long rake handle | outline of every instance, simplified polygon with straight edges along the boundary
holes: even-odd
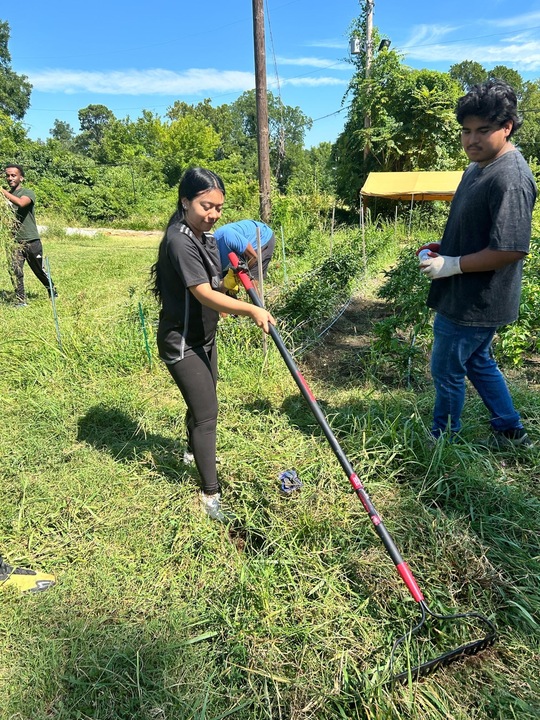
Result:
[[[276,328],[270,324],[269,332],[296,383],[327,439],[357,495],[369,516],[375,530],[391,558],[414,600],[419,603],[423,603],[424,597],[412,573],[400,554],[397,547],[376,510],[368,494],[342,449],[305,379],[299,370]],[[249,276],[239,265],[239,260],[235,253],[229,253],[229,259],[233,268],[237,274],[253,304],[259,307],[264,307],[253,285]]]

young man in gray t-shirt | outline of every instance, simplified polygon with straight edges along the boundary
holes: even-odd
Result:
[[[456,117],[462,127],[461,138],[464,150],[472,162],[465,172],[455,195],[440,246],[435,250],[431,244],[429,256],[420,263],[420,270],[432,279],[427,304],[436,311],[431,369],[436,392],[436,398],[431,432],[436,439],[444,432],[457,433],[461,427],[460,419],[465,397],[465,377],[469,378],[490,412],[493,435],[488,443],[494,447],[531,446],[531,442],[514,407],[504,378],[492,356],[491,345],[497,327],[517,320],[519,308],[523,260],[529,250],[532,212],[536,197],[536,185],[529,166],[509,139],[522,123],[518,117],[516,96],[512,88],[504,82],[491,80],[475,86],[458,101]]]

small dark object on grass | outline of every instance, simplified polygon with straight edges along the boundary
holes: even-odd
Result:
[[[279,478],[281,485],[281,493],[286,497],[290,497],[295,490],[300,490],[302,486],[302,482],[299,478],[295,469],[290,469],[280,473]]]

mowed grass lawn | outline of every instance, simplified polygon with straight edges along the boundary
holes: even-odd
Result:
[[[184,405],[153,347],[157,309],[145,290],[159,239],[133,236],[50,236],[43,239],[59,294],[57,308],[63,350],[59,346],[50,301],[29,270],[26,274],[30,306],[17,310],[11,304],[8,271],[1,271],[0,415],[1,552],[10,562],[55,572],[59,584],[48,592],[28,597],[3,589],[0,640],[0,718],[8,720],[91,720],[376,718],[533,720],[540,717],[539,459],[536,453],[497,455],[466,445],[428,450],[423,440],[433,398],[429,381],[413,390],[381,385],[367,372],[356,372],[353,352],[348,360],[350,373],[305,371],[338,437],[434,610],[443,613],[478,609],[496,622],[501,634],[494,648],[406,687],[381,687],[376,670],[386,663],[394,637],[408,630],[418,611],[271,341],[265,357],[259,332],[246,320],[229,318],[220,326],[220,418],[218,446],[223,493],[241,522],[234,532],[200,515],[195,472],[182,466]],[[478,637],[480,630],[461,623],[429,623],[432,655]],[[534,440],[540,440],[539,391],[516,373],[511,386]],[[289,499],[280,496],[278,474],[295,467],[304,484],[300,493]],[[484,407],[471,395],[466,406],[468,423],[486,422]],[[139,315],[143,308],[153,358],[150,368]],[[396,663],[404,670],[408,659],[401,654]]]

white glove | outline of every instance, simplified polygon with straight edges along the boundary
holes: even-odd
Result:
[[[431,279],[439,279],[462,273],[460,265],[460,256],[456,257],[452,256],[436,255],[438,256],[426,258],[420,265],[420,270]]]

